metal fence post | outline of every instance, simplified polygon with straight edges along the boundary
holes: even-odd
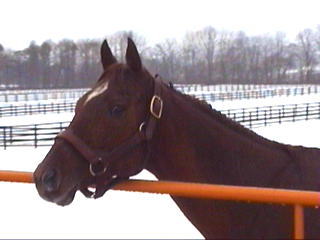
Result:
[[[303,206],[301,205],[296,204],[295,206],[294,204],[294,239],[304,239],[304,213]]]
[[[279,124],[281,124],[282,117],[281,116],[281,109],[278,110],[278,116],[279,114],[278,118],[279,116]]]
[[[6,127],[3,127],[3,146],[5,150],[6,148]]]
[[[267,124],[267,111],[265,108],[264,113],[264,126],[268,125]]]
[[[9,141],[11,145],[13,142],[13,128],[11,125],[9,128]]]
[[[37,148],[37,141],[38,143],[37,136],[37,124],[35,124],[34,127],[34,147]]]

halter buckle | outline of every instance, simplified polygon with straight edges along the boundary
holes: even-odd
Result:
[[[163,102],[161,98],[157,95],[154,95],[151,100],[150,107],[150,111],[153,116],[158,119],[160,119],[162,114],[163,108]],[[158,105],[158,112],[156,109],[156,105]]]

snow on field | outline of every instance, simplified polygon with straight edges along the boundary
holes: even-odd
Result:
[[[110,191],[102,198],[97,200],[87,199],[78,192],[75,199],[71,205],[65,207],[61,207],[43,200],[39,197],[33,184],[3,183],[0,182],[1,198],[0,211],[1,215],[0,222],[0,238],[74,238],[84,238],[88,239],[105,238],[160,238],[182,238],[186,239],[195,238],[203,238],[200,234],[186,219],[174,203],[169,196],[161,195],[135,193],[115,191]],[[0,169],[5,169],[25,171],[33,171],[46,154],[49,148],[40,148],[38,149],[28,148],[1,150]],[[149,173],[144,171],[135,178],[155,180],[155,178]]]
[[[246,108],[264,106],[279,105],[286,104],[311,103],[316,102],[320,102],[320,94],[310,94],[310,95],[288,96],[290,97],[283,96],[279,97],[279,96],[265,98],[251,99],[246,99],[235,101],[234,100],[209,102],[212,106],[213,107],[219,110],[231,109]]]
[[[208,101],[213,107],[219,110],[231,109],[242,108],[246,108],[262,106],[278,105],[285,104],[292,104],[305,103],[320,102],[320,94],[313,93],[313,94],[300,95],[294,96],[278,96],[263,98],[254,98],[238,100],[229,100],[223,101],[219,100],[215,101]],[[38,104],[65,103],[63,102],[69,103],[77,101],[77,99],[58,99],[54,100],[49,100],[30,101],[10,102],[0,102],[0,107],[4,107],[12,105],[16,105],[19,106],[27,104]],[[207,93],[207,90],[193,92],[200,96],[203,94]],[[2,125],[2,121],[0,117],[0,125]],[[10,119],[20,118],[18,117],[14,117]],[[38,114],[34,116],[39,116]],[[50,115],[52,116],[56,114]],[[35,118],[30,118],[33,119]]]
[[[277,90],[283,89],[281,90],[290,89],[313,89],[318,88],[318,85],[306,84],[286,84],[258,85],[249,85],[251,84],[243,85],[224,84],[212,85],[187,84],[183,85],[175,84],[175,88],[186,92],[190,94],[197,94],[202,91],[204,93],[211,93],[228,92],[232,92],[239,91],[237,92],[250,91],[260,91],[279,89]]]
[[[70,98],[63,98],[59,99],[54,99],[42,100],[38,100],[20,101],[16,101],[0,102],[0,107],[5,107],[13,105],[16,106],[22,106],[26,104],[30,105],[35,104],[41,103],[42,104],[50,104],[54,102],[55,103],[72,103],[76,101],[78,99]]]
[[[308,147],[315,147],[320,148],[320,144],[318,132],[320,131],[320,120],[307,120],[309,121],[292,122],[272,125],[270,126],[253,129],[256,133],[269,139],[277,141],[283,143],[294,145],[300,145]]]
[[[103,198],[96,200],[87,199],[78,193],[73,203],[69,206],[61,207],[43,200],[39,197],[33,184],[0,183],[1,200],[0,209],[0,238],[84,238],[88,239],[97,238],[176,238],[189,239],[193,238],[200,239],[201,235],[184,216],[169,196],[115,191],[109,191]],[[320,131],[320,120],[290,123],[255,129],[256,132],[270,139],[285,143],[315,147],[320,147],[320,142],[316,133]],[[0,149],[0,170],[34,171],[39,162],[43,159],[49,148],[43,147],[36,149],[29,147],[22,148],[9,148],[5,150]],[[320,101],[320,95],[306,95],[294,97],[278,97],[262,99],[216,102],[212,103],[215,108],[222,109],[285,104]],[[0,118],[0,125],[9,125],[45,122],[68,121],[72,119],[73,113],[37,115],[28,116]],[[134,178],[145,179],[156,179],[150,173],[144,171]]]
[[[221,101],[209,102],[212,106],[214,108],[218,110],[233,109],[245,108],[274,105],[291,104],[307,103],[320,102],[320,94],[311,94],[309,95],[296,96],[284,97],[286,96],[278,97],[267,98],[255,99],[246,99],[235,101]],[[0,118],[0,126],[9,125],[14,125],[38,123],[56,122],[65,121],[70,121],[75,113],[68,112],[66,113],[59,113],[61,114],[54,113],[40,114],[19,116],[7,117]]]
[[[53,113],[42,114],[30,115],[16,116],[10,117],[6,117],[0,118],[0,126],[7,126],[22,125],[26,124],[43,123],[58,122],[71,121],[74,115],[75,114],[71,112],[68,112],[64,113],[59,113],[61,114]]]
[[[99,238],[202,238],[201,234],[189,223],[169,196],[161,195],[144,194],[114,191],[110,191],[101,199],[95,200],[87,199],[78,192],[73,203],[67,207],[61,207],[43,200],[38,195],[34,186],[30,184],[0,183],[0,190],[3,194],[0,206],[0,238],[84,238],[88,239]],[[49,148],[43,147],[36,149],[28,147],[20,148],[0,149],[0,170],[7,170],[28,171],[33,172],[36,167],[43,159]],[[64,113],[62,114],[51,114],[0,118],[0,125],[11,125],[63,121],[68,121],[72,119],[73,113]],[[155,180],[154,176],[144,171],[134,178]]]
[[[290,104],[309,103],[320,102],[320,94],[313,94],[309,95],[297,96],[284,97],[286,96],[269,98],[253,99],[246,99],[235,101],[221,101],[209,102],[214,109],[221,110],[234,109],[245,108],[258,107],[275,105]],[[24,115],[18,116],[4,117],[0,118],[0,126],[29,124],[38,123],[58,122],[65,121],[70,121],[75,113],[69,112],[65,112],[63,113],[50,113],[44,114]],[[53,101],[38,101],[44,103],[50,103]],[[4,106],[1,103],[0,106]]]
[[[71,206],[61,207],[43,200],[38,195],[35,188],[32,184],[0,183],[0,189],[2,194],[0,208],[1,215],[0,222],[0,238],[159,238],[198,238],[203,238],[200,234],[187,220],[168,196],[114,191],[109,191],[103,198],[96,200],[86,199],[79,192]],[[256,132],[270,139],[286,143],[320,148],[320,142],[316,134],[320,129],[320,120],[315,120],[302,122],[290,123],[255,129]],[[0,169],[5,169],[25,171],[33,171],[37,165],[44,157],[49,148],[44,147],[39,149],[27,148],[10,148],[6,150],[0,150]],[[141,179],[155,179],[150,173],[144,171],[135,177]]]

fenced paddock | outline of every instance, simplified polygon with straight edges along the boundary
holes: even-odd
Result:
[[[55,99],[77,99],[81,97],[84,93],[88,91],[88,89],[84,88],[80,88],[82,89],[54,89],[32,90],[20,90],[0,91],[0,103],[3,102],[11,102],[32,101],[46,100]]]
[[[115,187],[117,189],[133,191],[159,192],[186,197],[198,197],[198,193],[192,193],[193,187],[201,192],[200,195],[212,199],[221,199],[241,201],[251,202],[270,203],[289,204],[293,206],[294,210],[293,218],[294,234],[294,239],[302,239],[304,234],[303,211],[303,206],[319,206],[319,192],[294,191],[267,189],[233,187],[229,187],[213,185],[211,190],[205,189],[198,185],[185,185],[178,183],[181,188],[174,189],[174,185],[168,185],[164,187],[161,182],[156,182],[157,186],[150,182],[143,182],[135,181],[123,186],[119,185]],[[254,128],[273,124],[313,119],[320,119],[320,103],[307,103],[305,104],[296,104],[247,108],[223,110],[223,113],[248,127]],[[58,123],[38,124],[19,126],[6,126],[0,127],[0,138],[3,137],[0,141],[0,145],[5,148],[11,146],[31,146],[36,147],[52,145],[54,137],[67,126],[70,122],[60,122]],[[23,109],[10,111],[17,116],[26,114],[47,113],[51,111],[50,107],[45,107],[46,111],[41,105],[35,104],[29,113]],[[62,111],[68,108],[61,104],[58,111]],[[266,196],[268,190],[271,195]],[[306,204],[309,200],[314,202],[310,203]],[[291,200],[288,200],[289,195]],[[171,184],[177,183],[167,183]]]
[[[251,108],[233,109],[226,110],[220,111],[230,118],[240,123],[249,128],[256,128],[278,123],[301,121],[302,120],[320,119],[320,101],[315,103],[311,103],[293,104],[285,105],[267,106]]]
[[[225,110],[221,111],[223,114],[249,128],[256,128],[266,126],[273,124],[278,124],[286,122],[291,122],[315,119],[320,119],[320,102],[308,103],[285,105],[268,106],[251,108],[246,108]],[[4,148],[11,147],[30,146],[34,147],[51,146],[53,142],[54,137],[67,126],[68,126],[69,122],[58,122],[54,123],[47,123],[26,125],[8,126],[0,126],[0,145]]]
[[[318,93],[319,89],[314,86],[309,86],[306,88],[301,87],[299,88],[278,89],[237,92],[239,91],[231,92],[220,92],[214,93],[208,92],[196,93],[187,93],[201,100],[212,102],[219,101],[251,99],[258,99],[270,97],[293,96],[298,96],[307,95],[311,94]],[[21,104],[18,103],[0,106],[0,117],[5,117],[26,115],[41,114],[51,113],[72,112],[76,104],[77,98],[68,101],[58,102],[54,102],[46,103],[48,102],[29,103],[25,102]],[[210,86],[204,86],[207,87],[212,87]]]
[[[291,96],[315,94],[320,92],[320,85],[204,85],[192,84],[190,85],[175,85],[176,89],[187,94],[193,95],[201,99],[209,101],[215,101],[236,100],[256,98],[263,98],[279,96]],[[35,101],[43,100],[64,99],[71,99],[75,100],[81,97],[81,96],[90,89],[84,88],[79,89],[63,89],[41,90],[32,90],[10,91],[0,91],[0,102],[12,102]]]
[[[320,86],[319,85],[307,84],[220,84],[214,85],[194,84],[174,84],[175,88],[181,91],[186,92],[195,92],[199,91],[206,92],[226,92],[241,91],[262,90],[282,89],[286,89],[291,88],[291,89],[298,88],[302,88],[306,89],[311,88],[320,88]]]
[[[292,96],[300,96],[305,95],[316,94],[320,92],[320,88],[317,86],[310,86],[306,87],[284,88],[267,89],[263,89],[243,91],[238,91],[216,92],[205,92],[199,93],[202,91],[188,92],[184,92],[194,96],[197,98],[207,101],[226,101],[233,100],[254,99],[263,98],[276,97],[287,96],[285,97]]]
[[[10,146],[11,147],[31,146],[36,147],[47,146],[51,146],[56,135],[63,130],[69,125],[69,122],[57,122],[55,123],[48,123],[27,125],[7,126],[0,126],[1,137],[0,141],[0,145],[5,149]]]
[[[11,104],[7,106],[0,107],[0,117],[20,116],[25,115],[41,114],[54,113],[69,112],[73,112],[76,104],[75,102],[63,102],[53,103],[55,102],[47,103],[42,103],[40,102],[36,104],[31,104],[15,105]]]

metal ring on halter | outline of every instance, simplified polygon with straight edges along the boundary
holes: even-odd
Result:
[[[93,170],[93,166],[92,163],[90,163],[89,168],[90,174],[93,176],[97,176],[101,175],[106,172],[107,167],[104,166],[102,170],[103,171],[96,172]],[[103,160],[100,158],[98,158],[99,162],[101,162]]]
[[[146,123],[147,122],[142,122],[139,127],[139,131],[142,132],[144,127],[145,127]]]

